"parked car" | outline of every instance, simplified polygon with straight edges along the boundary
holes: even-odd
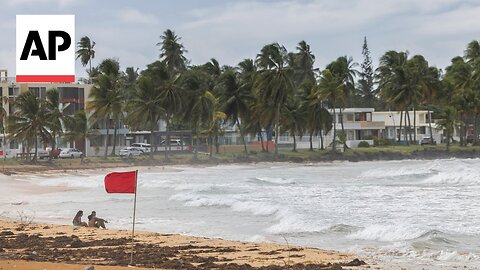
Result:
[[[420,142],[421,145],[433,145],[437,143],[429,137],[424,137]]]
[[[183,144],[184,146],[184,143],[179,139],[171,139],[170,142],[170,146],[181,146]],[[166,145],[166,140],[162,140],[161,144],[162,146]]]
[[[143,151],[136,147],[126,147],[122,149],[121,149],[119,153],[120,156],[122,157],[126,157],[130,158],[134,156],[139,156],[143,154]]]
[[[142,143],[134,143],[130,146],[133,147],[134,147],[140,150],[144,153],[150,153],[151,151],[151,146],[150,144]]]
[[[49,158],[50,156],[50,155],[49,151],[42,149],[38,149],[37,152],[37,157],[40,159]]]
[[[66,149],[62,149],[59,155],[60,158],[76,158],[83,157],[83,153],[79,150],[74,148],[64,148]]]

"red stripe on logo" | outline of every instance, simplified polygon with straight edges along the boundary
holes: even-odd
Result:
[[[17,75],[16,78],[16,82],[75,82],[75,76],[73,75]]]

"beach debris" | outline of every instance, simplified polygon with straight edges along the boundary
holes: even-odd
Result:
[[[15,234],[11,231],[2,231],[1,233],[0,231],[0,236],[10,236]]]
[[[89,265],[85,266],[84,270],[94,270],[94,266],[92,265]]]

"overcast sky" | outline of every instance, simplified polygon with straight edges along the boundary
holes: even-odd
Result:
[[[131,1],[109,0],[2,0],[0,11],[0,69],[7,68],[10,76],[15,76],[15,14],[76,14],[76,39],[86,35],[96,42],[96,57],[92,64],[97,64],[104,58],[117,57],[123,67],[132,66],[144,69],[146,65],[158,59],[159,51],[156,45],[162,32],[167,29],[172,29],[179,35],[193,64],[203,64],[213,57],[222,64],[235,65],[244,58],[254,58],[263,45],[276,41],[286,46],[288,50],[294,50],[297,43],[302,40],[308,41],[317,59],[316,66],[322,68],[337,57],[344,55],[353,56],[355,61],[360,62],[363,37],[367,36],[369,47],[376,67],[380,56],[387,50],[408,50],[410,55],[423,54],[432,65],[443,69],[455,55],[462,55],[468,41],[480,38],[480,1],[476,0],[309,0],[200,0],[141,0]],[[77,62],[76,76],[86,76],[84,68]]]

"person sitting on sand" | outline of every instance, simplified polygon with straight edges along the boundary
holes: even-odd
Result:
[[[83,226],[87,227],[89,225],[85,222],[83,222],[82,223],[81,218],[83,215],[83,211],[81,210],[79,210],[73,220],[73,226]]]
[[[96,212],[94,211],[92,211],[91,215],[88,216],[89,221],[88,222],[88,226],[91,227],[102,228],[106,229],[105,223],[107,223],[109,222],[103,219],[99,218],[96,217]]]

